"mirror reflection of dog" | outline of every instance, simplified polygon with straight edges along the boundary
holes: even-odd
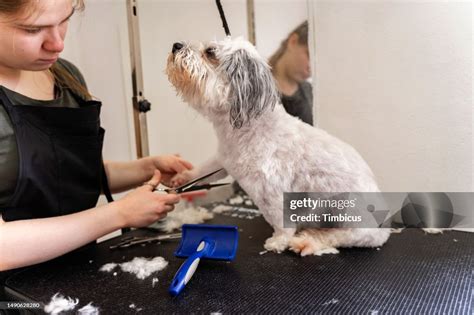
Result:
[[[265,219],[274,229],[273,236],[266,240],[264,247],[268,250],[281,252],[288,248],[302,255],[336,253],[338,247],[379,247],[386,242],[390,234],[390,229],[363,228],[351,229],[305,229],[301,231],[283,227],[283,192],[375,192],[379,190],[371,170],[364,160],[352,147],[322,130],[311,126],[286,113],[281,103],[270,68],[251,43],[240,38],[234,39],[229,38],[208,44],[192,45],[183,42],[175,43],[168,58],[166,73],[170,81],[184,101],[210,120],[214,127],[218,140],[218,153],[202,166],[174,177],[174,184],[178,185],[196,177],[222,167],[241,185],[261,211]]]

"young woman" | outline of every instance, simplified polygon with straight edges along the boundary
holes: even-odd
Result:
[[[12,269],[46,261],[83,246],[110,232],[125,227],[141,227],[146,226],[165,216],[179,200],[179,196],[172,194],[159,194],[151,192],[161,182],[167,184],[175,173],[192,168],[191,164],[176,156],[161,156],[149,157],[130,162],[102,162],[102,143],[104,131],[100,126],[99,114],[101,103],[92,98],[79,71],[70,63],[58,57],[63,49],[69,19],[75,11],[83,8],[82,0],[0,0],[0,222],[0,271]],[[95,207],[101,191],[120,192],[140,186],[121,199],[103,206]]]
[[[277,84],[278,88],[282,95],[281,96],[282,103],[288,113],[299,118],[303,121],[309,124],[313,125],[313,117],[312,112],[313,104],[312,87],[310,83],[306,81],[311,76],[308,43],[308,22],[305,21],[293,30],[282,42],[279,48],[269,59],[269,63],[272,68],[272,72]]]

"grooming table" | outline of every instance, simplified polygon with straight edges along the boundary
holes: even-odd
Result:
[[[388,313],[443,314],[472,314],[473,233],[452,231],[441,235],[425,235],[421,230],[411,229],[405,230],[400,234],[393,234],[386,245],[379,249],[341,249],[338,255],[300,257],[290,251],[280,254],[262,253],[264,240],[271,235],[272,230],[261,216],[249,219],[216,214],[210,224],[227,224],[240,226],[239,247],[235,261],[229,263],[216,261],[202,261],[192,279],[180,296],[173,298],[167,292],[170,282],[183,260],[173,257],[179,240],[162,242],[112,251],[108,246],[119,242],[124,236],[118,237],[88,248],[24,270],[10,277],[6,284],[7,294],[19,301],[48,303],[55,293],[79,299],[78,309],[90,302],[99,307],[102,314],[135,314],[139,308],[141,314],[188,313],[331,313],[384,314]],[[112,262],[119,263],[131,260],[135,257],[151,257],[162,256],[170,263],[167,267],[143,280],[138,280],[134,274],[122,272],[119,267],[110,272],[99,272],[101,265]],[[156,235],[156,232],[145,229],[130,231],[127,236]],[[152,281],[154,277],[160,279],[153,288]],[[132,303],[137,308],[129,308]]]

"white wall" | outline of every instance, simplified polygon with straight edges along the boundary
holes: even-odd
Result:
[[[430,1],[333,1],[318,1],[313,5],[315,37],[315,102],[319,126],[349,143],[359,150],[369,163],[377,177],[382,189],[386,191],[473,191],[473,173],[472,32],[472,2]]]

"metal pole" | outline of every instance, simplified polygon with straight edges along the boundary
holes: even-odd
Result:
[[[255,23],[255,13],[254,0],[247,0],[247,15],[248,33],[248,37],[250,42],[254,45],[256,45]]]
[[[143,76],[141,58],[140,41],[138,19],[138,12],[136,0],[127,0],[127,11],[130,49],[130,53],[132,76],[133,98],[132,96],[133,108],[134,126],[135,134],[137,158],[140,158],[149,155],[149,148],[147,127],[146,112],[150,110],[151,104],[144,98],[143,83]]]

